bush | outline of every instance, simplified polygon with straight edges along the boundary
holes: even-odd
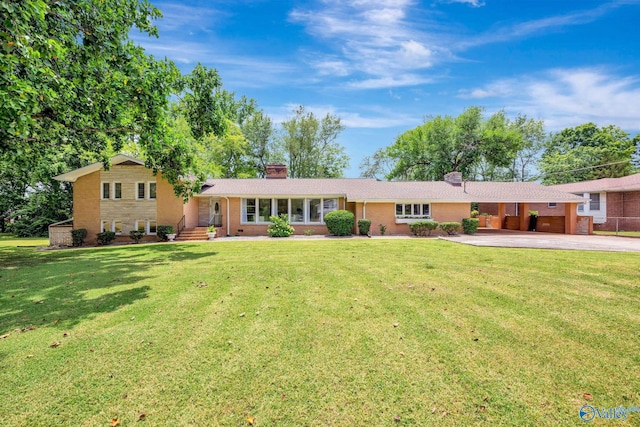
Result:
[[[279,216],[270,216],[271,223],[268,228],[267,232],[270,237],[288,237],[293,234],[295,230],[289,223],[287,214],[282,214]]]
[[[303,230],[305,231],[303,232],[305,236],[312,236],[314,231],[313,229],[305,229],[307,230]]]
[[[97,236],[98,245],[107,245],[111,243],[115,238],[116,234],[112,231],[106,231],[104,232],[98,233]]]
[[[73,247],[77,247],[82,246],[87,235],[87,230],[85,229],[75,229],[71,231],[72,239],[72,245]]]
[[[359,235],[368,235],[370,228],[371,224],[371,220],[367,219],[360,219],[357,224],[358,224]]]
[[[324,218],[324,220],[330,233],[336,236],[347,236],[352,234],[353,226],[354,228],[355,218],[354,214],[348,211],[344,210],[337,210],[328,213]]]
[[[137,244],[143,238],[145,234],[143,231],[135,230],[131,230],[129,234],[129,237]]]
[[[379,224],[379,231],[381,235],[385,235],[387,228],[387,226],[382,224]]]
[[[461,224],[458,222],[444,222],[439,225],[440,229],[447,233],[449,235],[454,235],[460,230]]]
[[[429,236],[433,230],[437,229],[439,223],[436,221],[419,221],[408,224],[413,234],[417,236]]]
[[[168,239],[167,234],[173,234],[174,230],[172,226],[170,225],[158,225],[156,229],[156,234],[159,241],[167,241]]]
[[[470,214],[471,218],[476,218],[479,214],[478,210],[472,210]]]
[[[479,220],[476,218],[463,218],[462,220],[462,224],[463,232],[466,234],[475,234],[478,228],[479,224]]]

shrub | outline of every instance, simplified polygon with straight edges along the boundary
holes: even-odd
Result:
[[[530,216],[534,216],[537,217],[539,212],[540,211],[534,210],[529,210],[529,212],[528,212]]]
[[[87,235],[87,230],[85,229],[75,229],[71,231],[72,239],[72,245],[73,247],[77,247],[82,246]]]
[[[461,224],[458,222],[444,222],[439,225],[440,229],[447,233],[449,235],[454,235],[460,230]]]
[[[267,232],[270,237],[289,237],[295,230],[289,223],[287,214],[282,214],[279,216],[270,216],[271,223],[268,228]]]
[[[168,239],[167,234],[173,234],[174,232],[173,226],[169,225],[158,225],[156,229],[156,234],[159,241],[167,241]]]
[[[359,235],[368,235],[370,228],[371,224],[371,220],[367,219],[360,219],[357,224],[358,224]]]
[[[466,234],[472,234],[476,233],[477,230],[479,225],[479,220],[476,218],[463,218],[462,220],[462,224],[463,232]]]
[[[137,230],[131,230],[129,234],[129,237],[137,244],[143,238],[145,234],[143,231]]]
[[[355,220],[354,214],[348,211],[344,210],[338,210],[327,213],[324,218],[324,220],[330,233],[336,236],[344,236],[351,235],[354,226]]]
[[[413,234],[417,236],[429,236],[433,230],[437,229],[439,223],[436,221],[419,221],[408,224]]]
[[[382,224],[379,224],[379,231],[381,235],[385,235],[387,228],[387,226]]]
[[[472,210],[470,214],[471,218],[476,218],[479,214],[478,210]]]
[[[115,238],[116,234],[112,231],[106,231],[104,232],[98,233],[97,236],[98,245],[107,245],[111,243]]]
[[[217,230],[215,226],[213,225],[209,225],[211,226],[208,226],[206,231],[209,233],[217,233]]]
[[[305,229],[307,230],[303,230],[305,231],[303,232],[305,236],[309,236],[313,235],[314,231],[313,229]]]

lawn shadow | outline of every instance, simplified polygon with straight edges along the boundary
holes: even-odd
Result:
[[[39,252],[17,248],[0,248],[0,255],[0,326],[0,335],[32,326],[38,327],[51,326],[68,329],[82,321],[100,314],[112,312],[148,297],[152,286],[139,284],[143,280],[155,277],[158,273],[151,271],[161,265],[177,261],[196,260],[216,255],[216,252],[201,253],[189,251],[187,246],[169,245],[137,245],[95,249],[46,252]]]

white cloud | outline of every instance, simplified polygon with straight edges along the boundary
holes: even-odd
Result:
[[[305,110],[313,113],[316,117],[321,118],[328,114],[335,115],[339,117],[344,125],[348,128],[363,128],[380,129],[401,126],[414,126],[422,121],[421,117],[401,113],[377,107],[368,107],[359,108],[360,112],[348,111],[342,110],[331,105],[305,105]],[[265,110],[272,119],[274,123],[282,123],[283,121],[291,119],[294,115],[293,111],[300,105],[289,103],[282,106],[270,108],[266,106]]]
[[[622,76],[601,68],[577,68],[575,69],[554,69],[539,74],[512,79],[497,81],[483,87],[461,91],[459,96],[465,98],[484,98],[488,103],[493,97],[501,106],[505,99],[509,104],[504,107],[510,111],[521,112],[533,117],[544,117],[548,128],[553,131],[587,122],[594,122],[600,125],[615,124],[627,130],[640,130],[640,75]]]
[[[484,1],[480,0],[441,0],[445,3],[457,3],[468,4],[469,6],[476,7],[481,7],[485,5]]]

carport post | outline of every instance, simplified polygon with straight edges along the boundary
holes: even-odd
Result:
[[[520,231],[527,231],[528,229],[529,207],[529,203],[520,203],[519,206],[519,215]]]
[[[565,234],[577,234],[577,203],[565,203]]]
[[[500,221],[499,227],[497,228],[501,229],[504,228],[503,225],[505,220],[506,214],[506,204],[504,203],[498,203],[498,214]]]

